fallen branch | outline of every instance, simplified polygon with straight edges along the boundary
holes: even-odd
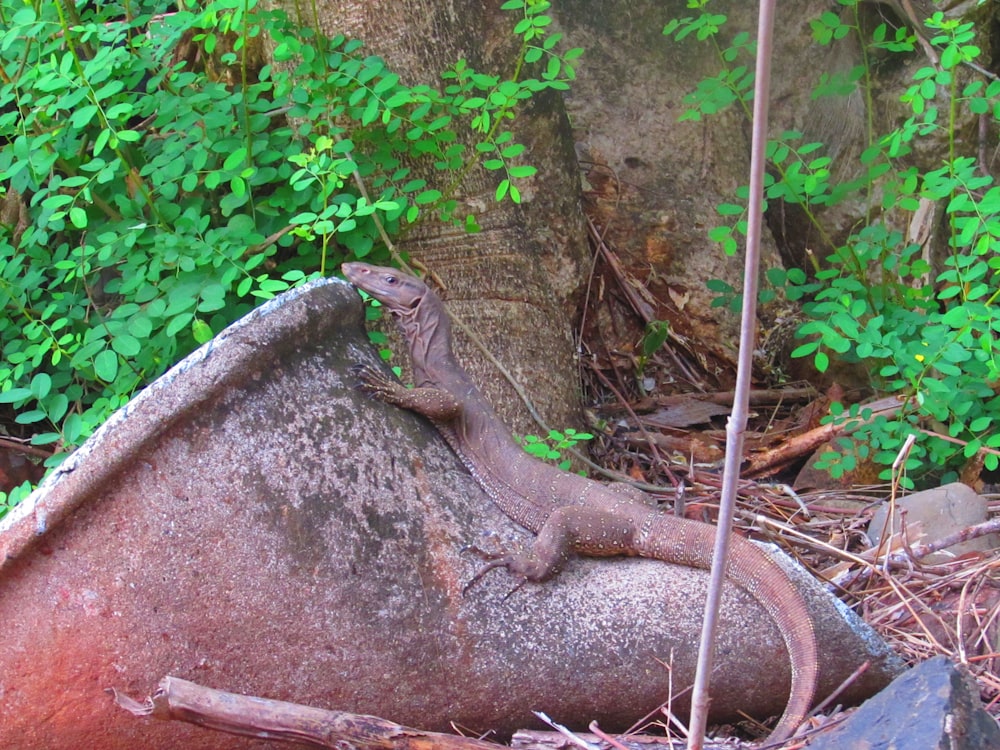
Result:
[[[833,438],[862,424],[869,422],[879,415],[889,415],[901,409],[907,403],[896,396],[892,396],[864,405],[863,410],[870,413],[867,419],[851,418],[822,425],[786,441],[774,449],[759,453],[750,457],[741,472],[743,477],[752,477],[774,467],[783,465],[797,458],[810,454]]]
[[[603,732],[593,733],[582,733],[576,733],[576,736],[590,743],[599,744],[606,742],[618,750],[678,750],[684,747],[685,740],[673,740],[660,736],[641,734],[613,735],[611,743]],[[510,746],[515,750],[565,750],[571,745],[566,737],[559,732],[535,730],[520,730],[513,735]],[[735,746],[732,740],[706,740],[706,750],[713,748],[733,750]]]
[[[497,750],[497,745],[473,738],[424,731],[403,726],[377,717],[315,708],[292,703],[236,694],[212,689],[168,675],[160,683],[157,691],[143,702],[136,701],[111,689],[116,704],[137,716],[151,716],[156,719],[182,721],[237,735],[308,744],[322,748],[350,747],[359,750]]]

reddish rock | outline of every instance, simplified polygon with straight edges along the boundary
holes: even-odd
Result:
[[[108,687],[142,699],[167,674],[224,690],[379,716],[402,723],[446,731],[452,721],[476,731],[531,726],[533,708],[578,727],[595,718],[607,729],[621,728],[667,699],[669,674],[659,661],[673,662],[673,692],[691,684],[707,573],[651,561],[574,561],[555,582],[523,588],[505,600],[512,582],[496,572],[463,597],[462,588],[479,564],[461,545],[502,543],[525,537],[491,505],[427,422],[359,394],[347,369],[355,362],[378,360],[364,334],[360,302],[353,289],[340,282],[319,282],[283,296],[231,327],[145,391],[101,430],[28,500],[0,523],[0,746],[9,750],[134,750],[266,747],[269,743],[225,736],[194,727],[135,718],[114,706]],[[740,710],[763,716],[781,712],[788,693],[788,664],[783,642],[762,609],[742,592],[731,588],[726,595],[712,707],[720,720]],[[806,592],[817,621],[824,695],[867,658],[875,664],[852,692],[857,701],[885,684],[899,667],[858,621],[847,622],[815,583]]]

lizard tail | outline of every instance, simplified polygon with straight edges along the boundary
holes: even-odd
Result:
[[[791,682],[789,699],[784,712],[767,742],[780,742],[789,738],[804,721],[813,701],[818,675],[818,652],[812,617],[802,596],[780,565],[758,546],[741,537],[732,536],[727,577],[750,594],[767,611],[779,628],[789,655],[791,670]],[[706,569],[710,568],[716,529],[710,525],[673,517],[660,517],[647,526],[637,544],[640,554],[673,563]]]

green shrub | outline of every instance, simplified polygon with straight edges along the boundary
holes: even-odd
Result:
[[[543,438],[535,435],[526,435],[517,440],[528,454],[545,461],[555,463],[561,470],[568,471],[572,468],[572,459],[563,457],[563,452],[574,449],[579,443],[593,439],[593,434],[584,432],[578,432],[570,427],[564,431],[550,430],[547,436]]]
[[[824,464],[836,475],[854,467],[855,457],[870,457],[888,468],[910,434],[916,439],[903,467],[913,475],[902,480],[908,486],[923,475],[950,480],[964,461],[981,452],[986,469],[999,467],[1000,358],[993,342],[1000,325],[996,304],[1000,291],[1000,189],[969,154],[960,153],[958,127],[963,111],[1000,121],[1000,81],[980,73],[974,24],[933,14],[924,29],[941,62],[918,69],[908,89],[899,95],[912,114],[893,131],[878,135],[873,127],[870,53],[905,53],[917,48],[913,31],[881,24],[865,36],[859,17],[860,0],[838,0],[844,15],[828,11],[811,23],[815,40],[824,45],[853,33],[863,45],[862,64],[842,76],[822,75],[813,96],[845,95],[859,89],[868,104],[868,142],[853,180],[836,184],[831,175],[836,172],[822,142],[802,142],[802,133],[786,132],[770,144],[768,154],[774,174],[766,185],[766,199],[798,205],[833,250],[811,269],[770,269],[767,277],[791,299],[800,301],[807,319],[796,332],[807,340],[791,356],[812,356],[817,370],[826,371],[832,357],[859,364],[870,373],[873,387],[883,394],[897,394],[906,405],[897,416],[874,418],[858,406],[835,405],[831,419],[850,421],[856,430],[841,442],[849,450],[824,456]],[[696,119],[735,103],[746,107],[752,80],[748,65],[736,63],[753,50],[743,32],[723,49],[718,35],[727,18],[704,10],[709,0],[696,0],[703,15],[674,21],[663,30],[677,39],[694,32],[717,45],[722,72],[701,84],[685,101],[689,108],[681,118]],[[890,227],[907,225],[918,210],[934,202],[944,210],[949,252],[937,272],[922,256],[922,248]],[[841,245],[830,242],[816,211],[849,198],[862,200],[869,210],[866,222]],[[732,253],[746,230],[744,201],[719,205],[719,213],[736,221],[710,230],[710,236]],[[907,159],[920,141],[933,137],[946,144],[948,152],[938,168],[921,171]],[[716,279],[709,287],[720,294],[718,304],[739,305],[736,291]],[[974,70],[969,84],[959,84],[965,70]],[[768,302],[775,293],[767,290],[761,299]]]
[[[0,403],[11,409],[37,445],[53,446],[52,466],[143,386],[260,301],[337,268],[344,259],[391,260],[380,231],[393,236],[426,214],[438,215],[475,231],[475,217],[453,217],[458,177],[475,166],[499,172],[497,199],[520,200],[516,181],[534,174],[534,167],[518,162],[523,150],[507,129],[518,107],[540,90],[567,88],[579,49],[559,53],[559,35],[548,33],[547,3],[506,2],[503,9],[515,14],[520,48],[511,79],[474,71],[461,59],[429,85],[404,86],[382,59],[366,54],[359,40],[324,38],[251,0],[219,0],[177,12],[165,0],[80,5],[0,0],[0,218]],[[414,175],[414,165],[424,175],[442,173],[442,187]],[[274,47],[271,62],[261,55],[265,35]]]

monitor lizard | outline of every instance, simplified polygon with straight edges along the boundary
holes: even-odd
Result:
[[[379,301],[397,318],[410,352],[415,387],[409,389],[372,366],[355,366],[362,389],[383,401],[423,415],[433,423],[484,490],[508,517],[538,536],[528,551],[500,555],[483,567],[473,580],[492,568],[502,567],[521,579],[536,582],[552,576],[571,553],[592,556],[636,555],[701,569],[710,568],[716,529],[711,525],[670,515],[651,506],[651,496],[625,483],[604,484],[558,468],[530,456],[519,445],[452,354],[451,321],[440,298],[420,279],[393,269],[356,262],[341,266],[346,279]],[[804,720],[813,699],[818,672],[817,649],[813,623],[803,597],[779,565],[753,543],[734,534],[726,576],[756,599],[778,624],[791,661],[791,685],[788,705],[768,741],[778,742],[790,737]]]

